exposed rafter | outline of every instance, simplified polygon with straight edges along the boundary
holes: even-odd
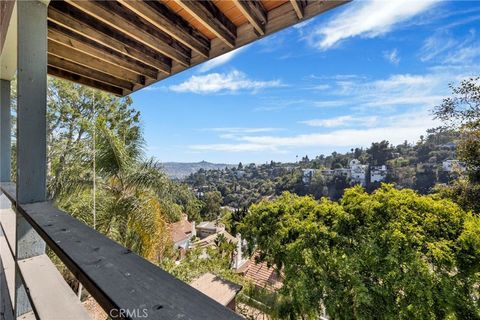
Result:
[[[120,53],[130,57],[154,68],[167,75],[171,73],[171,62],[170,58],[159,55],[148,49],[139,45],[134,41],[120,35],[114,33],[114,31],[97,20],[94,20],[86,15],[82,15],[80,11],[62,1],[55,1],[49,5],[48,19],[56,24],[68,29],[82,36]]]
[[[88,78],[86,78],[80,75],[54,67],[49,65],[48,68],[48,74],[56,77],[64,79],[81,84],[94,88],[112,93],[119,96],[122,96],[130,93],[132,91],[126,90],[121,88]]]
[[[132,83],[127,81],[120,78],[117,78],[109,74],[93,69],[86,67],[62,58],[49,54],[48,57],[48,65],[60,69],[74,73],[87,78],[105,83],[111,85],[124,89],[131,91],[133,90],[134,86]]]
[[[193,34],[180,22],[182,18],[178,16],[175,17],[176,21],[170,19],[171,13],[168,8],[161,4],[156,5],[156,10],[153,10],[152,6],[143,1],[118,0],[121,4],[173,38],[182,43],[191,49],[197,52],[206,58],[208,58],[209,52],[209,42],[203,41]]]
[[[293,7],[298,18],[299,19],[303,19],[304,17],[304,9],[306,5],[306,0],[290,0],[291,3]]]
[[[265,27],[267,23],[267,15],[265,9],[260,1],[250,0],[233,0],[237,7],[257,31],[261,36],[265,35]]]
[[[235,25],[210,1],[180,0],[173,0],[185,10],[204,26],[228,45],[229,47],[234,48],[237,34]]]
[[[340,5],[348,1],[343,0],[313,1],[301,0],[289,1],[245,0],[110,0],[65,0],[51,2],[48,9],[49,69],[57,76],[81,83],[94,86],[121,95],[132,92],[249,43]]]
[[[119,67],[127,69],[140,75],[143,75],[152,79],[156,79],[158,76],[158,71],[150,66],[141,63],[130,57],[95,42],[59,25],[57,25],[53,22],[49,21],[48,38],[64,45],[69,46],[77,50],[96,57],[108,63],[112,63]]]
[[[81,10],[86,14],[92,16],[113,28],[160,53],[169,57],[173,60],[185,66],[189,66],[190,62],[190,58],[176,48],[170,43],[163,41],[142,28],[141,25],[137,24],[132,20],[136,18],[132,16],[128,19],[120,13],[119,2],[111,1],[79,1],[65,0],[70,4]],[[108,9],[104,7],[108,5]]]
[[[145,84],[145,77],[139,75],[126,69],[120,68],[112,64],[98,58],[86,54],[70,46],[66,46],[50,39],[48,41],[48,53],[56,56],[98,71],[111,74],[111,75],[121,79],[124,79],[132,83]]]

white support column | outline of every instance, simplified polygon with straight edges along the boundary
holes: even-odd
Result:
[[[1,79],[0,82],[0,182],[9,182],[11,179],[11,112],[10,81]]]
[[[18,26],[17,75],[18,79],[17,86],[17,185],[17,201],[18,205],[42,201],[46,201],[46,108],[47,86],[47,5],[43,2],[33,0],[31,1],[17,1]],[[16,243],[16,257],[17,261],[46,253],[45,252],[45,243],[36,232],[21,215],[17,213]],[[17,316],[28,312],[31,308],[20,274],[17,268],[16,277],[16,298],[15,307]]]

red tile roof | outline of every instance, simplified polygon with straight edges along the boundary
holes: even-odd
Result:
[[[175,243],[179,241],[183,240],[189,237],[191,233],[192,229],[192,223],[189,222],[187,217],[186,216],[182,216],[181,220],[177,222],[170,224],[169,228],[173,242]]]
[[[282,286],[282,276],[277,271],[274,267],[268,267],[267,262],[262,262],[258,263],[254,260],[259,254],[255,254],[237,271],[243,274],[245,278],[252,281],[257,287],[263,288],[274,291],[280,289]]]

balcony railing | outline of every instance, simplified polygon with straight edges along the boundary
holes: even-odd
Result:
[[[2,296],[3,319],[13,319],[12,302],[15,296],[14,290],[19,287],[18,280],[23,281],[33,312],[24,317],[53,320],[89,319],[77,297],[63,279],[51,261],[45,254],[22,260],[14,259],[16,250],[15,215],[19,215],[26,220],[100,305],[112,318],[131,319],[240,319],[241,317],[170,274],[64,212],[52,206],[51,202],[39,202],[21,205],[16,202],[15,183],[1,183],[0,188],[11,204],[12,210],[7,208],[2,210],[1,224],[3,233],[1,257],[6,272],[2,274],[2,293],[6,292],[6,282],[10,293]],[[18,273],[16,286],[13,282],[15,268]]]

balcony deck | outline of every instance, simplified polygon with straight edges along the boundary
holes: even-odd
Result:
[[[129,310],[138,314],[139,319],[145,311],[150,319],[240,319],[241,317],[210,298],[124,247],[113,241],[66,213],[53,207],[49,202],[41,202],[24,205],[17,205],[14,184],[1,182],[0,187],[5,196],[16,206],[17,210],[33,227],[43,239],[101,306],[106,311]],[[60,275],[46,255],[42,255],[19,261],[20,272],[30,291],[30,297],[35,306],[34,310],[39,319],[53,319],[54,314],[59,319],[83,319],[87,316],[77,307],[81,305],[73,292],[59,277]],[[3,217],[0,222],[3,226],[12,226],[11,214]],[[53,299],[63,303],[55,304],[55,310],[50,310],[48,300]],[[5,270],[6,275],[13,265],[13,258]],[[2,241],[2,248],[9,245]],[[2,260],[6,262],[4,255],[2,250]],[[66,304],[76,302],[76,306]],[[49,296],[44,294],[50,292]],[[60,317],[59,312],[63,313]]]

